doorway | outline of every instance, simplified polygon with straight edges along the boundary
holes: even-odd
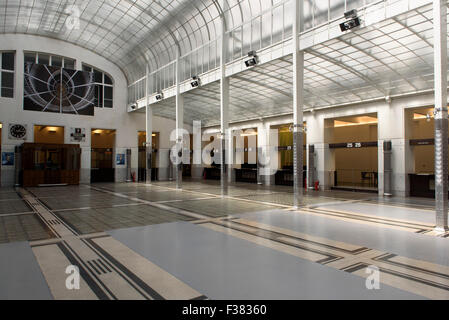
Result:
[[[237,160],[237,168],[235,168],[235,176],[236,182],[258,183],[258,132],[257,128],[251,128],[249,129],[243,130],[239,137],[234,137],[235,155]],[[241,163],[239,168],[238,163]]]
[[[410,148],[413,155],[411,167],[409,169],[410,196],[433,198],[435,197],[435,132],[434,107],[428,107],[426,108],[409,109],[405,111],[406,127],[406,134],[410,139]]]
[[[64,127],[58,126],[39,125],[35,125],[34,128],[34,143],[45,144],[64,144]]]
[[[325,124],[326,135],[334,162],[333,179],[333,189],[357,191],[374,192],[378,192],[378,123],[377,114],[367,114],[354,116],[330,119],[326,119]]]
[[[145,147],[146,141],[146,131],[138,131],[138,144],[139,148],[138,163],[138,182],[146,182],[146,145]],[[152,168],[151,177],[152,181],[156,181],[158,175],[157,160],[157,156],[159,148],[159,139],[160,135],[157,131],[152,134]]]
[[[116,130],[104,129],[92,129],[91,134],[91,183],[106,182],[115,182],[115,174],[113,154],[115,144]]]
[[[278,170],[275,175],[275,184],[280,185],[293,186],[294,183],[293,178],[294,167],[293,166],[293,124],[288,124],[284,125],[273,126],[270,128],[278,130],[278,159],[279,166]],[[307,135],[304,131],[303,138],[303,176],[305,181],[307,174],[307,144]],[[306,128],[306,123],[304,123],[304,128]]]

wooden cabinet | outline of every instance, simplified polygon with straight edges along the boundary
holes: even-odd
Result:
[[[75,185],[79,184],[81,155],[81,150],[79,145],[66,145],[46,144],[24,143],[20,148],[22,163],[22,185],[25,187],[33,187],[41,185],[56,185],[60,184]]]

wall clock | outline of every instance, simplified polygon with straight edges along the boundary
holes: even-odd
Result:
[[[10,139],[25,140],[26,138],[27,130],[26,125],[16,124],[10,124],[9,127],[9,133]]]

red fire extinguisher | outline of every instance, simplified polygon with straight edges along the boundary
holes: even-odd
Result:
[[[319,189],[319,181],[317,181],[316,180],[315,184],[314,188],[315,186],[315,191],[319,191],[320,187]]]

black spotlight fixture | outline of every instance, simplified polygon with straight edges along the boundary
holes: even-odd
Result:
[[[132,110],[135,110],[137,108],[137,104],[133,104],[130,106]]]
[[[199,77],[197,76],[193,76],[191,82],[191,84],[192,88],[196,88],[200,86],[201,85],[201,81]]]
[[[156,100],[159,101],[163,100],[163,93],[157,93],[155,97]]]
[[[257,65],[259,61],[258,62],[258,57],[256,51],[250,51],[248,54],[249,59],[245,61],[245,62],[246,67],[251,67]]]
[[[344,15],[346,19],[346,21],[340,24],[340,28],[342,32],[344,32],[360,26],[361,25],[361,21],[359,17],[357,15],[357,10],[355,9],[349,11],[344,13]]]

